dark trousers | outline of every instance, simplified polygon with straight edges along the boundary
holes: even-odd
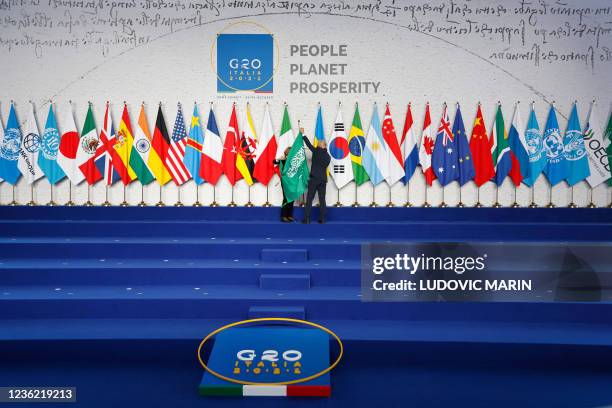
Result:
[[[309,219],[310,217],[312,204],[315,194],[318,193],[319,200],[320,206],[320,219],[325,219],[326,211],[326,188],[327,180],[323,180],[314,178],[310,178],[308,185],[307,197],[306,202],[304,216]]]
[[[283,201],[281,209],[281,219],[284,218],[292,218],[293,214],[294,202],[287,202],[286,198],[283,193]]]

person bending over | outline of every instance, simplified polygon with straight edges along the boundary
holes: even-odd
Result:
[[[281,222],[293,222],[294,220],[293,215],[294,201],[288,202],[287,198],[281,181],[281,186],[283,194],[283,200],[281,208]],[[282,157],[278,160],[274,160],[274,164],[280,165],[281,169],[286,165],[286,161],[291,147],[287,147],[284,152]]]
[[[307,195],[303,223],[308,224],[310,221],[311,208],[315,193],[318,193],[320,209],[319,223],[325,223],[326,207],[326,202],[325,198],[327,181],[327,168],[330,163],[331,158],[327,150],[327,146],[325,140],[319,140],[316,149],[311,143],[306,136],[303,136],[303,140],[312,153],[312,158],[310,174],[308,185]]]

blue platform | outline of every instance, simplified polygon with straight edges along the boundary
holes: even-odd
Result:
[[[278,223],[278,208],[172,208],[0,207],[0,353],[6,362],[0,370],[0,384],[40,384],[75,385],[83,390],[83,407],[111,406],[111,396],[85,397],[113,372],[110,382],[119,384],[137,376],[123,396],[137,406],[193,406],[204,402],[195,392],[201,373],[194,355],[200,339],[217,326],[250,317],[275,316],[303,317],[334,329],[347,344],[346,359],[332,374],[332,396],[324,406],[347,406],[357,400],[380,405],[384,388],[390,401],[403,395],[416,406],[448,406],[472,395],[461,385],[478,384],[479,396],[468,406],[555,406],[590,407],[611,404],[612,320],[612,298],[596,303],[443,303],[364,303],[360,301],[360,246],[362,242],[461,241],[612,242],[612,209],[330,208],[328,224]],[[612,265],[603,265],[603,289],[612,290]],[[516,392],[504,400],[498,399],[504,383]],[[506,273],[523,266],[519,255]],[[273,400],[268,406],[306,403]],[[369,385],[360,398],[354,391],[365,383]],[[223,405],[258,402],[214,402]],[[53,378],[67,378],[60,384]]]

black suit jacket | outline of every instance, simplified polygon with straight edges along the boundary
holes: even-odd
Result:
[[[312,158],[310,176],[312,178],[323,181],[327,181],[327,168],[330,164],[331,158],[327,150],[320,147],[314,147],[305,135],[303,139],[307,147],[311,150],[312,154]]]

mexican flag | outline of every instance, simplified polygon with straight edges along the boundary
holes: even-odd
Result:
[[[304,142],[301,132],[300,132],[294,142],[287,157],[286,162],[282,169],[281,178],[284,193],[288,202],[292,202],[301,196],[306,189],[308,182],[309,174],[304,147]]]

